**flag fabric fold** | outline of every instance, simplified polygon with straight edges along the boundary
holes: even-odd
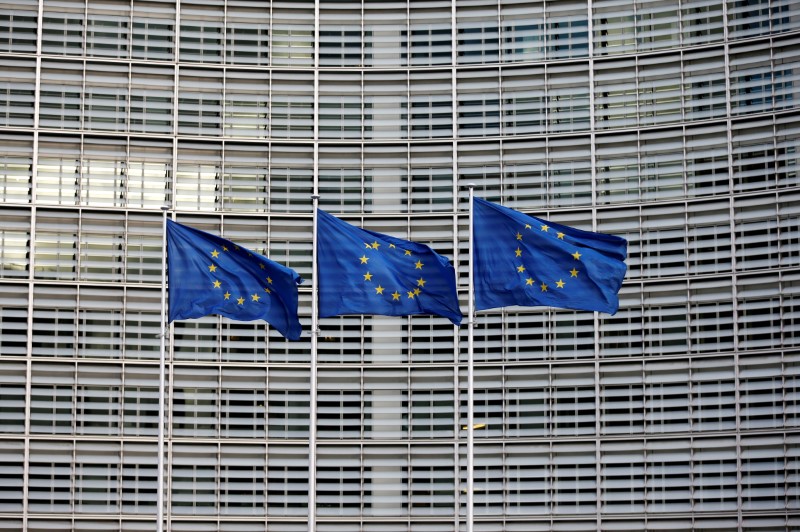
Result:
[[[618,293],[626,272],[627,240],[617,236],[581,230],[530,216],[506,207],[475,197],[473,201],[473,279],[476,311],[513,305],[528,306],[546,306],[578,310],[597,311],[615,314],[619,306]]]
[[[264,320],[290,340],[298,340],[301,334],[301,326],[298,316],[298,285],[303,282],[297,272],[223,238],[180,224],[168,219],[167,224],[169,321],[196,318],[211,314],[217,314],[238,321]]]
[[[421,314],[431,314],[446,317],[455,325],[460,325],[462,317],[459,306],[454,269],[447,259],[425,245],[355,227],[318,208],[317,263],[320,317],[354,314],[399,316]]]

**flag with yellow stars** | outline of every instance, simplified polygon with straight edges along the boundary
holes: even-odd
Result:
[[[196,318],[211,314],[216,314],[240,321],[264,320],[290,340],[298,340],[301,334],[301,326],[298,316],[298,284],[303,282],[297,272],[227,240],[202,231],[167,220],[169,321]]]
[[[446,258],[438,254],[426,245],[359,228],[349,224],[323,211],[318,209],[317,261],[320,317],[328,317],[346,314],[358,314],[400,316],[418,314],[429,314],[447,317],[454,325],[460,325],[462,317],[459,306],[454,269]]]
[[[597,311],[616,314],[619,304],[618,294],[626,271],[627,240],[617,236],[581,230],[539,219],[476,197],[473,203],[473,277],[476,311],[513,305],[528,306],[546,306],[578,310]]]

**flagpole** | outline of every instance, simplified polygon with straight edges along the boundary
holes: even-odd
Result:
[[[166,306],[167,278],[167,217],[170,206],[165,205],[161,207],[163,215],[162,224],[162,268],[161,291],[161,309],[160,352],[159,375],[159,397],[157,463],[157,532],[163,532],[164,504],[164,484],[165,480],[164,469],[165,405],[165,369],[167,326]]]
[[[474,510],[474,291],[473,268],[473,248],[472,244],[473,226],[473,198],[475,184],[468,184],[469,192],[469,248],[468,258],[469,262],[468,285],[468,387],[467,414],[467,522],[466,532],[473,532]]]
[[[320,196],[315,193],[312,197],[313,220],[312,239],[312,304],[311,337],[310,385],[310,392],[309,403],[310,407],[309,432],[309,478],[308,519],[308,532],[315,532],[316,528],[316,432],[317,424],[316,420],[317,408],[317,349],[319,328],[318,323],[318,282],[317,263],[318,203]]]

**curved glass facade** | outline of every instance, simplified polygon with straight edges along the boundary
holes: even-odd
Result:
[[[19,0],[0,3],[0,463],[0,529],[153,531],[156,503],[162,212],[167,203],[175,220],[237,241],[295,269],[307,280],[300,292],[304,339],[290,343],[265,325],[211,317],[172,324],[168,341],[167,523],[174,531],[305,532],[312,511],[318,532],[527,532],[535,530],[787,530],[800,526],[800,4],[792,0],[284,1]],[[320,194],[320,207],[358,226],[429,244],[456,264],[463,311],[468,307],[468,183],[480,197],[565,224],[625,236],[629,241],[629,270],[616,316],[538,308],[513,308],[479,313],[475,325],[473,522],[467,512],[467,328],[455,329],[445,318],[352,316],[321,320],[317,358],[311,360],[312,197]]]

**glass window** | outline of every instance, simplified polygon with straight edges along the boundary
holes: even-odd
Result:
[[[458,64],[483,63],[490,63],[499,61],[499,38],[498,17],[496,7],[488,4],[482,7],[462,7],[456,11],[457,43]]]
[[[769,33],[770,29],[770,18],[771,11],[768,1],[760,0],[738,0],[733,2],[728,2],[727,11],[727,19],[729,27],[728,32],[730,38],[736,39],[756,36]]]
[[[364,15],[364,65],[378,67],[393,67],[404,66],[408,64],[408,28],[407,11],[404,4],[394,5],[389,5],[382,3],[365,3],[363,7]]]
[[[388,147],[374,146],[365,146],[364,151],[363,184],[364,206],[363,211],[368,212],[404,212],[408,210],[408,148],[404,146]]]
[[[147,0],[133,0],[132,57],[136,59],[159,60],[169,61],[173,59],[174,55],[175,25],[176,5],[168,2],[158,2]]]
[[[323,3],[320,7],[319,52],[319,65],[323,67],[330,66],[340,67],[345,66],[362,66],[362,48],[364,39],[361,24],[361,1],[340,0],[334,3]]]
[[[225,120],[224,127],[226,136],[230,136],[254,138],[266,138],[269,133],[269,81],[267,72],[238,71],[228,70],[226,74],[225,85]]]
[[[726,94],[724,64],[724,51],[720,48],[711,48],[693,52],[684,53],[683,64],[684,117],[688,120],[704,119],[724,116],[726,112]]]
[[[681,14],[683,43],[687,45],[701,44],[721,40],[723,36],[723,12],[722,4],[713,0],[691,0],[682,5]]]
[[[500,20],[502,32],[502,40],[503,62],[543,60],[544,56],[544,7],[543,2],[534,0],[529,2],[500,2]]]
[[[222,134],[223,90],[223,80],[221,72],[213,71],[182,69],[180,75],[178,101],[178,133],[189,135],[199,135],[218,136]]]
[[[238,64],[257,65],[269,65],[270,14],[268,5],[255,5],[247,0],[227,1],[226,24],[226,41],[225,46],[226,62]]]
[[[0,58],[0,125],[8,127],[33,127],[33,113],[35,82],[35,63],[27,59]]]
[[[451,26],[451,4],[447,2],[427,2],[421,3],[411,2],[409,11],[411,36],[410,41],[411,65],[418,66],[426,66],[448,64],[452,64],[452,50],[453,42]]]
[[[408,138],[408,83],[405,73],[396,74],[392,73],[382,73],[378,75],[366,72],[364,82],[364,138],[379,139],[399,139]]]
[[[73,506],[76,502],[72,484],[73,470],[73,441],[32,441],[30,445],[28,483],[28,508],[30,512],[63,513],[73,512]],[[47,527],[52,531],[52,524]]]
[[[310,206],[313,187],[313,148],[309,146],[275,145],[270,146],[270,186],[269,197],[271,210],[279,212],[294,211],[299,205]]]
[[[130,97],[130,111],[129,128],[131,132],[155,133],[168,134],[173,132],[174,78],[174,72],[173,68],[138,65],[133,65],[131,74]]]
[[[595,109],[595,128],[604,129],[619,127],[631,127],[637,125],[637,90],[635,84],[630,82],[636,78],[636,66],[634,60],[618,60],[616,61],[596,61],[595,66],[594,80],[595,84],[594,105]]]
[[[451,137],[453,133],[453,113],[452,76],[449,71],[431,71],[419,72],[411,71],[409,91],[410,97],[410,115],[411,138]]]
[[[668,0],[638,0],[635,7],[637,48],[642,51],[676,47],[680,41],[678,5]]]
[[[457,88],[458,94],[458,120],[459,136],[465,137],[497,135],[500,133],[500,107],[498,79],[499,73],[495,71],[479,70],[463,70],[458,72]]]
[[[566,0],[548,4],[545,14],[546,52],[548,59],[560,59],[576,57],[586,57],[588,53],[588,9],[586,0]]]
[[[270,101],[272,106],[270,127],[272,137],[285,138],[312,138],[314,131],[314,81],[313,74],[309,72],[277,72],[273,71]],[[322,118],[322,108],[320,108],[320,122]],[[360,104],[359,106],[358,117],[360,122]]]
[[[547,102],[544,85],[545,72],[543,67],[532,67],[528,68],[507,68],[502,70],[502,105],[503,131],[505,135],[542,134],[546,129]]]
[[[38,0],[17,0],[13,2],[3,2],[3,9],[0,17],[0,51],[6,52],[29,53],[35,53],[37,36],[38,20]]]
[[[309,490],[308,473],[309,469],[308,446],[299,446],[301,447],[269,445],[267,455],[267,514],[274,516],[307,516],[308,510],[308,496]]]
[[[596,191],[598,198],[598,203],[613,203],[638,201],[641,188],[639,177],[639,168],[637,135],[626,135],[600,136],[596,137]]]
[[[0,200],[7,205],[16,203],[21,204],[29,203],[31,199],[32,167],[32,161],[33,149],[31,136],[24,134],[2,134],[0,138]]]
[[[319,83],[319,138],[353,139],[362,137],[362,117],[363,119],[361,77],[360,73],[321,72]]]
[[[53,61],[42,61],[41,74],[40,97],[39,126],[45,128],[67,129],[68,128],[77,129],[81,127],[81,120],[83,101],[82,97],[83,89],[83,63],[79,62]]]
[[[706,202],[689,204],[687,215],[688,220],[687,233],[689,269],[690,274],[718,273],[731,271],[732,266],[731,259],[732,254],[731,245],[729,202],[724,201],[710,203]]]
[[[589,76],[586,64],[566,64],[549,67],[547,71],[547,87],[549,128],[549,132],[567,132],[588,129],[590,117],[589,106]]]
[[[312,66],[314,62],[314,3],[309,0],[298,0],[272,5],[272,65],[300,66]]]
[[[223,38],[224,2],[217,0],[212,0],[201,4],[193,4],[185,1],[180,4],[180,60],[190,62],[222,62]]]
[[[222,150],[220,144],[180,143],[178,147],[178,165],[176,173],[175,207],[180,208],[189,208],[193,210],[218,210],[221,206],[221,198]]]
[[[84,0],[65,0],[61,2],[48,2],[43,5],[42,28],[42,52],[46,54],[67,55],[83,55],[84,42],[85,4]]]
[[[742,45],[731,47],[729,53],[731,104],[731,113],[735,115],[768,111],[773,108],[773,89],[772,68],[770,58],[770,50],[761,46]]]
[[[130,2],[117,0],[103,0],[99,2],[93,2],[87,4],[86,53],[87,56],[126,58],[129,54],[130,25],[131,21]]]
[[[682,117],[681,88],[680,80],[681,76],[681,65],[679,55],[660,55],[651,57],[643,56],[637,60],[638,66],[638,81],[639,119],[641,125],[653,125],[680,121]]]
[[[629,4],[625,5],[614,1],[604,1],[592,3],[593,15],[593,29],[594,55],[603,55],[627,53],[634,51],[636,43],[633,6]]]

